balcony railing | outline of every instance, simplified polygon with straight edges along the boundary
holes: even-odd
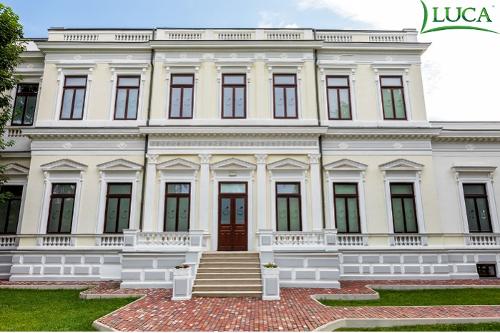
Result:
[[[5,236],[0,236],[0,249],[10,249],[15,248],[18,246],[19,242],[19,237],[15,235],[3,235]]]
[[[121,234],[117,235],[98,235],[96,238],[96,246],[109,247],[122,247],[124,243],[124,236]]]
[[[427,236],[418,234],[394,234],[389,236],[390,245],[393,246],[400,247],[427,246]]]
[[[162,233],[154,232],[139,232],[138,235],[137,246],[155,247],[176,246],[189,246],[191,239],[189,233],[185,232],[160,232]]]
[[[51,247],[69,247],[74,245],[74,240],[72,236],[70,235],[43,235],[38,237],[38,245],[41,246],[50,248]]]
[[[368,244],[368,237],[367,235],[359,234],[338,234],[337,237],[337,245],[340,247],[350,247],[367,246]]]
[[[499,246],[500,244],[500,235],[498,234],[467,234],[469,235],[465,235],[465,241],[466,245],[471,246],[488,247],[495,246]]]

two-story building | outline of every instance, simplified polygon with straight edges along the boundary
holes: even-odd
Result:
[[[21,81],[13,93],[13,118],[5,136],[16,143],[0,154],[8,179],[0,191],[13,194],[0,207],[0,277],[12,280],[121,280],[124,287],[171,287],[173,266],[188,261],[196,269],[202,253],[216,251],[258,251],[262,262],[277,262],[282,286],[337,286],[340,279],[442,279],[496,276],[500,255],[497,167],[500,163],[500,124],[492,122],[429,122],[426,115],[421,73],[421,55],[430,45],[418,42],[416,30],[372,31],[293,29],[53,29],[49,30],[47,39],[29,40],[18,70]]]

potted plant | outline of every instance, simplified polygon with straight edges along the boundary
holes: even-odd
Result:
[[[279,268],[277,264],[270,262],[263,265],[262,274],[265,276],[278,276],[279,274]]]
[[[190,265],[189,265],[185,263],[175,266],[174,272],[174,276],[189,276],[190,274]]]
[[[280,293],[279,272],[279,268],[277,264],[270,262],[263,265],[261,270],[263,286],[263,290],[262,299],[265,300],[280,300]]]

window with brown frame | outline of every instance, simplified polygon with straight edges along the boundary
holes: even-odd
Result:
[[[412,183],[391,183],[390,186],[393,221],[394,225],[394,233],[418,233],[418,227],[417,223],[415,199],[414,191],[414,187]]]
[[[350,93],[349,76],[326,76],[327,88],[328,115],[330,120],[351,120],[352,118],[350,97]]]
[[[79,120],[83,119],[83,114],[85,98],[87,80],[87,76],[66,76],[64,79],[63,93],[62,98],[60,120]]]
[[[47,233],[71,233],[76,187],[76,183],[54,183],[52,186],[52,190],[50,200],[49,212],[47,228]]]
[[[492,232],[491,220],[490,216],[486,186],[483,182],[476,184],[463,184],[463,188],[469,232]]]
[[[190,209],[190,183],[167,183],[166,187],[164,221],[164,230],[168,232],[184,232],[189,231]]]
[[[21,205],[23,186],[21,185],[5,185],[0,187],[0,192],[4,198],[0,203],[0,234],[16,234],[19,220]]]
[[[276,183],[276,209],[277,231],[302,231],[301,220],[301,204],[300,183],[291,182],[293,183],[286,182],[288,183]]]
[[[37,97],[38,89],[38,84],[33,84],[23,83],[17,85],[16,94],[13,111],[11,125],[16,126],[29,126],[33,125],[34,117],[36,106]]]
[[[104,233],[122,233],[124,230],[129,228],[130,213],[131,207],[132,187],[132,183],[108,183],[107,188],[105,219]]]
[[[296,74],[273,74],[274,108],[274,118],[282,119],[285,118],[298,118],[297,108],[297,91]]]
[[[403,80],[401,76],[381,76],[380,81],[383,111],[385,120],[406,120],[407,118],[405,106]]]
[[[222,118],[246,118],[246,74],[223,74],[222,79]]]
[[[355,183],[333,183],[334,197],[335,218],[337,231],[340,233],[360,233],[359,205],[358,198],[358,185]]]
[[[174,119],[189,119],[193,117],[194,88],[194,74],[172,74],[171,76],[170,97],[169,118]]]
[[[114,120],[137,120],[138,102],[139,98],[140,78],[139,76],[118,76],[117,79],[116,94],[115,107]]]

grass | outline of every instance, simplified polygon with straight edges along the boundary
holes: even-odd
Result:
[[[366,328],[340,328],[335,331],[500,331],[500,322],[492,322],[490,323],[464,324],[440,324],[426,325],[404,326],[388,327]]]
[[[467,288],[465,289],[441,289],[409,290],[400,291],[392,290],[377,290],[380,296],[379,300],[320,300],[321,303],[328,306],[425,306],[448,305],[500,305],[500,288]]]
[[[136,298],[103,299],[99,300],[83,300],[79,298],[80,290],[35,290],[13,289],[0,289],[0,331],[93,331],[92,322],[96,319],[134,300]]]

